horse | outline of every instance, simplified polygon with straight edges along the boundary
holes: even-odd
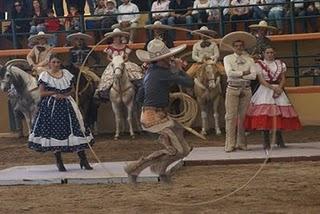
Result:
[[[26,72],[13,63],[8,63],[0,68],[0,87],[3,92],[8,93],[9,100],[13,105],[14,112],[21,112],[25,118],[29,133],[31,132],[32,120],[34,116],[37,109],[37,106],[40,101],[40,94],[36,78]],[[22,137],[22,130],[21,128],[20,133]]]
[[[71,64],[64,67],[71,72],[74,76],[75,83],[76,85],[78,77],[80,74],[80,69],[82,69],[82,72],[80,77],[79,86],[78,96],[79,98],[78,104],[81,112],[82,112],[85,126],[89,128],[93,131],[95,132],[97,128],[96,126],[97,120],[97,116],[98,112],[99,104],[94,98],[94,94],[97,87],[97,85],[100,80],[101,79],[97,76],[91,71],[90,72],[88,67],[86,67],[80,68]]]
[[[206,60],[201,66],[195,77],[194,92],[197,102],[200,108],[201,112],[202,127],[201,134],[207,135],[207,130],[209,106],[212,104],[213,106],[213,112],[215,127],[215,131],[217,135],[221,134],[219,123],[219,114],[218,109],[221,97],[222,97],[221,80],[221,74],[216,64],[211,60]]]
[[[123,104],[126,108],[127,112],[127,121],[129,125],[129,130],[131,138],[135,138],[135,134],[134,134],[132,122],[135,92],[135,88],[129,79],[128,72],[126,68],[124,59],[122,55],[118,55],[113,57],[111,64],[113,71],[113,83],[110,89],[110,99],[115,117],[116,130],[114,138],[116,141],[119,137],[120,132],[121,114],[121,108]]]

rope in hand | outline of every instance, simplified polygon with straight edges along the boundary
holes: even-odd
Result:
[[[259,168],[251,178],[245,183],[239,187],[235,190],[219,198],[201,202],[189,203],[178,203],[170,202],[162,200],[153,200],[155,194],[151,194],[144,191],[144,195],[140,193],[140,195],[145,196],[144,198],[151,201],[155,203],[174,206],[182,206],[191,207],[212,204],[227,198],[231,196],[240,191],[249,185],[260,173],[267,163],[269,159],[272,152],[273,145],[275,144],[276,122],[276,114],[273,118],[273,128],[272,132],[273,132],[270,151],[266,153],[266,157],[264,161]],[[198,110],[197,104],[194,99],[182,92],[178,92],[171,95],[173,99],[180,98],[183,100],[184,105],[184,109],[182,113],[175,115],[172,114],[169,116],[180,124],[187,130],[199,137],[200,134],[194,131],[194,130],[186,126],[193,122],[197,115],[193,110]],[[94,46],[88,54],[83,63],[82,67],[84,66],[89,56],[99,44],[100,44],[107,39],[104,38]],[[108,171],[101,162],[100,160],[89,143],[87,142],[91,151],[98,162],[105,169],[108,173]],[[183,28],[168,26],[164,26],[164,29],[172,29],[185,31],[191,32],[193,31]],[[79,84],[81,71],[78,76],[76,90],[76,98],[78,104],[78,96]],[[214,38],[204,34],[198,32],[194,32],[194,33],[202,36],[209,37],[213,40],[216,41]],[[276,111],[276,107],[274,105],[274,112]],[[232,49],[234,47],[228,47]],[[109,175],[113,175],[110,172]]]

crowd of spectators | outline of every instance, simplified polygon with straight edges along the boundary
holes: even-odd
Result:
[[[98,39],[105,33],[116,27],[124,28],[131,27],[129,42],[133,42],[135,39],[137,26],[141,11],[150,11],[152,12],[146,24],[151,24],[159,20],[162,24],[175,25],[181,25],[189,29],[195,29],[205,25],[212,29],[218,29],[218,25],[221,20],[231,22],[231,30],[234,31],[240,29],[238,25],[244,23],[244,29],[248,30],[248,20],[257,23],[262,20],[266,20],[270,24],[278,28],[278,33],[283,33],[285,23],[290,23],[291,12],[299,20],[301,20],[302,32],[318,32],[318,20],[320,1],[313,2],[300,0],[290,0],[295,3],[293,10],[290,10],[289,0],[149,0],[65,0],[65,4],[63,0],[4,0],[0,2],[0,19],[15,19],[14,26],[17,37],[18,48],[22,47],[19,42],[24,34],[36,34],[41,31],[52,33],[63,31],[72,32],[81,30],[81,24],[80,15],[84,13],[85,6],[87,3],[91,15],[96,15],[93,19],[87,23],[87,28],[98,29],[94,36]],[[175,31],[169,31],[170,37],[175,39]],[[57,44],[57,36],[50,43],[52,46]],[[12,23],[7,29],[7,33],[12,33]],[[66,5],[68,13],[65,14],[63,5]],[[187,34],[188,39],[192,38],[192,34]],[[221,10],[217,7],[226,7]],[[122,13],[126,13],[123,15],[117,15]]]

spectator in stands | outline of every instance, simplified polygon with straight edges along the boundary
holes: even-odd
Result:
[[[99,0],[95,1],[97,0],[87,0],[87,2],[89,9],[91,15],[94,15],[95,10],[96,6],[96,2],[100,1]]]
[[[48,44],[52,46],[57,46],[57,31],[59,31],[61,26],[60,23],[59,19],[56,17],[55,17],[53,9],[49,9],[47,10],[47,14],[48,18],[45,21],[45,25],[48,33],[51,33],[53,35],[52,38],[48,39]]]
[[[244,23],[245,31],[248,31],[248,20],[250,19],[249,8],[250,7],[243,7],[243,6],[248,5],[249,5],[249,0],[232,0],[230,4],[232,6],[242,6],[242,7],[236,7],[230,8],[231,14],[231,22],[232,20],[231,27],[232,31],[236,31],[237,29],[237,24],[239,23],[238,21],[242,20]]]
[[[36,34],[40,32],[44,32],[46,31],[45,24],[45,18],[47,17],[46,13],[41,4],[40,0],[33,0],[32,5],[33,5],[32,10],[32,17],[30,33],[32,34]]]
[[[272,6],[271,7],[268,14],[268,19],[271,25],[276,26],[278,29],[278,33],[281,34],[283,33],[283,20],[282,20],[284,16],[284,4],[286,0],[269,0],[268,4],[277,4]],[[275,22],[276,24],[276,25],[274,24]]]
[[[70,10],[72,6],[76,6],[79,14],[84,14],[85,4],[86,4],[86,0],[66,0],[67,6],[68,11],[70,11]]]
[[[27,60],[30,66],[32,67],[33,75],[38,76],[44,71],[48,69],[49,58],[50,58],[52,51],[52,47],[48,45],[48,39],[52,38],[52,34],[45,34],[44,32],[39,32],[37,35],[33,35],[29,37],[28,41],[32,44],[34,44],[34,46],[27,56]]]
[[[68,31],[80,31],[80,20],[79,16],[80,14],[76,6],[70,6],[69,12],[65,20],[65,30]]]
[[[61,17],[65,16],[64,15],[63,0],[47,0],[47,10],[49,10],[53,8],[54,5],[54,8],[56,16]]]
[[[229,8],[224,8],[222,14],[223,16],[221,17],[219,9],[214,9],[210,10],[209,16],[208,19],[209,22],[219,21],[222,18],[223,21],[225,21],[229,20]],[[210,7],[216,7],[214,8],[223,7],[229,7],[230,3],[229,0],[210,0]],[[214,24],[213,22],[212,26]]]
[[[252,13],[252,18],[256,20],[266,20],[267,18],[268,10],[269,6],[265,6],[260,4],[267,4],[267,0],[250,0],[250,5],[255,5],[251,7]]]
[[[129,41],[129,43],[133,43],[135,37],[136,31],[135,27],[139,26],[138,25],[138,21],[140,17],[140,14],[128,14],[124,15],[118,15],[117,20],[118,20],[118,24],[113,25],[112,28],[119,28],[123,29],[126,28],[131,27]],[[139,13],[139,10],[137,6],[129,0],[122,0],[123,4],[122,4],[118,7],[118,11],[120,14],[123,13]]]
[[[14,25],[15,29],[15,31],[17,34],[26,33],[30,31],[30,27],[29,20],[18,20],[20,19],[24,19],[29,18],[28,13],[21,0],[15,0],[11,12],[11,18],[14,19],[15,19]],[[25,36],[26,35],[17,35],[16,40],[17,44],[17,48],[22,48],[22,41]],[[7,33],[11,33],[12,31],[12,22],[6,31]]]
[[[303,0],[292,0],[290,1],[297,2],[299,3],[294,3],[294,10],[293,12],[294,16],[299,17],[297,20],[301,20],[302,22],[302,28],[303,32],[307,33],[308,31],[308,23],[310,24],[312,32],[316,32],[318,31],[317,24],[317,17],[314,17],[308,18],[304,16],[314,16],[319,14],[319,12],[317,8],[315,6],[315,2],[303,2]],[[288,10],[286,15],[290,20],[291,13],[291,12],[292,11]],[[290,31],[291,33],[291,29],[289,27]]]
[[[192,28],[193,19],[191,15],[192,15],[192,10],[191,10],[193,6],[191,0],[171,0],[171,1],[168,8],[174,11],[170,12],[170,16],[168,19],[168,25],[172,26],[178,24],[186,24],[188,29],[191,30]],[[176,39],[175,30],[170,30],[169,33],[169,37],[174,39],[175,40]],[[192,39],[192,37],[191,33],[187,33],[187,37],[188,39]]]
[[[169,13],[170,12],[159,12],[155,13],[152,13],[152,19],[147,21],[146,24],[149,25],[157,21],[159,21],[163,24],[167,24]],[[155,0],[152,5],[151,10],[151,12],[158,11],[165,11],[169,10],[169,5],[170,1],[168,0]],[[147,31],[148,40],[151,41],[153,36],[152,35],[152,31],[150,30]]]
[[[139,11],[150,11],[151,8],[150,7],[151,5],[150,6],[149,2],[151,3],[152,1],[153,0],[148,1],[150,0],[132,0],[131,2],[137,5],[139,9]]]
[[[117,14],[118,12],[117,8],[116,7],[117,5],[115,0],[107,0],[106,3],[105,15],[109,15],[101,20],[101,28],[105,29],[104,30],[104,34],[108,32],[113,31],[111,29],[113,25],[117,23],[117,17],[116,15],[112,16],[113,14]]]
[[[211,10],[207,9],[205,10],[192,10],[192,16],[193,16],[196,23],[201,24],[206,24],[208,21],[208,19],[210,11]],[[193,5],[193,9],[208,8],[210,7],[210,1],[208,0],[195,0]]]

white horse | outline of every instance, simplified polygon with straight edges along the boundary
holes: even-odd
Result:
[[[118,140],[120,132],[121,115],[121,111],[122,103],[126,107],[127,111],[127,121],[129,125],[129,129],[130,135],[133,139],[135,137],[132,124],[135,90],[134,85],[130,82],[125,64],[122,54],[117,56],[114,56],[111,65],[113,69],[113,76],[114,80],[110,90],[110,99],[112,106],[113,111],[115,116],[116,130],[114,139]]]
[[[220,101],[222,95],[220,79],[221,75],[218,68],[214,63],[209,60],[202,65],[195,78],[194,91],[197,101],[200,107],[201,113],[202,125],[202,129],[201,134],[206,135],[208,127],[207,128],[208,120],[209,104],[213,104],[213,112],[215,127],[215,131],[217,135],[221,134],[219,123],[219,114],[218,109]]]
[[[37,105],[40,100],[40,95],[38,87],[36,78],[26,72],[13,64],[8,63],[4,66],[0,68],[0,87],[3,92],[7,92],[11,91],[9,98],[12,103],[14,107],[14,111],[20,111],[24,115],[29,132],[30,134],[32,119],[37,109]]]

